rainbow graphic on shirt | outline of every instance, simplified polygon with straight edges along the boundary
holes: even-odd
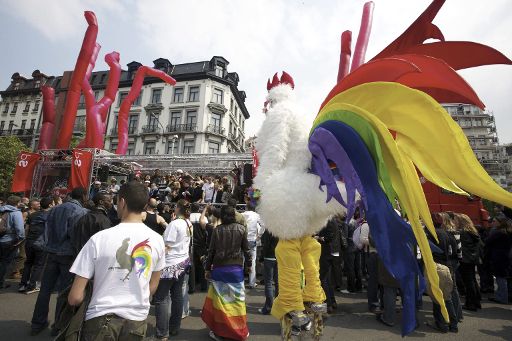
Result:
[[[151,247],[148,243],[149,239],[144,240],[146,241],[141,242],[134,246],[131,254],[133,270],[139,277],[143,274],[148,279],[148,274],[150,270],[152,262],[152,251]]]

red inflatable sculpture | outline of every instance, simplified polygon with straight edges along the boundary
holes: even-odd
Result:
[[[51,141],[54,133],[55,127],[55,120],[56,116],[54,100],[54,94],[55,92],[53,88],[49,86],[42,86],[41,89],[43,97],[42,117],[43,121],[41,127],[40,135],[37,149],[42,150],[51,148]]]
[[[115,154],[126,154],[128,143],[128,115],[130,107],[139,95],[145,77],[147,76],[160,78],[168,84],[175,85],[176,81],[165,72],[145,66],[141,66],[137,71],[133,81],[132,86],[126,98],[122,101],[118,116],[118,146]]]

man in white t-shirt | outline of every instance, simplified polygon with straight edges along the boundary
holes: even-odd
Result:
[[[202,196],[202,201],[205,203],[212,203],[214,191],[215,191],[214,187],[214,183],[212,182],[211,178],[207,177],[205,180],[205,182],[202,188],[203,191]]]
[[[249,275],[249,279],[248,288],[252,289],[257,286],[256,279],[256,274],[257,244],[264,232],[264,228],[262,227],[261,222],[260,215],[254,211],[256,210],[252,205],[248,204],[245,212],[241,213],[247,222],[247,238],[249,245],[250,252],[252,257],[251,271]]]
[[[122,186],[119,191],[118,212],[121,221],[119,225],[99,232],[92,236],[82,249],[69,271],[76,275],[68,298],[69,305],[80,305],[84,300],[86,286],[89,280],[94,280],[93,290],[86,314],[81,340],[142,340],[146,332],[146,321],[150,307],[150,297],[156,290],[160,277],[160,271],[165,267],[165,247],[162,237],[142,223],[142,213],[148,200],[148,194],[145,186],[137,182],[130,182]]]

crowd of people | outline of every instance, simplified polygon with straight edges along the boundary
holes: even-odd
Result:
[[[243,184],[227,177],[195,176],[180,171],[164,176],[157,170],[151,175],[137,174],[132,181],[111,179],[109,184],[94,180],[90,189],[74,188],[65,199],[58,196],[33,199],[9,196],[0,208],[0,290],[10,287],[5,278],[19,280],[18,292],[26,294],[38,293],[31,323],[31,334],[36,335],[49,326],[50,294],[58,292],[52,335],[76,336],[79,332],[82,340],[114,339],[123,340],[143,339],[150,305],[155,306],[156,338],[165,340],[179,333],[182,319],[190,314],[189,294],[207,292],[201,314],[212,339],[246,340],[248,334],[244,291],[264,283],[265,301],[259,312],[265,315],[271,314],[273,301],[278,294],[278,266],[275,255],[278,239],[268,232],[255,208],[254,193],[250,181]],[[509,209],[498,206],[489,228],[476,228],[468,215],[449,212],[432,213],[437,239],[428,233],[450,321],[443,319],[440,305],[434,302],[432,327],[442,332],[457,332],[464,310],[477,311],[481,308],[481,293],[495,292],[491,300],[500,304],[508,304],[512,298],[511,268],[512,222]],[[366,290],[368,309],[385,326],[394,326],[396,318],[396,297],[401,294],[399,285],[383,264],[372,240],[371,230],[362,213],[357,212],[349,222],[342,215],[333,217],[314,238],[321,244],[320,279],[326,293],[327,314],[337,311],[336,290],[346,296]]]

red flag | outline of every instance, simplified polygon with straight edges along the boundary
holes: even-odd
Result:
[[[93,154],[87,151],[76,149],[74,149],[72,153],[72,159],[70,180],[68,185],[70,190],[78,187],[82,187],[88,190],[89,184],[90,174],[92,163]]]
[[[32,186],[33,174],[38,161],[40,157],[39,154],[28,152],[21,152],[18,156],[15,170],[12,182],[11,192],[23,192],[30,191]]]
[[[259,162],[256,150],[254,147],[252,150],[253,168],[253,173],[252,171],[253,179],[257,174],[257,170],[259,163]]]

